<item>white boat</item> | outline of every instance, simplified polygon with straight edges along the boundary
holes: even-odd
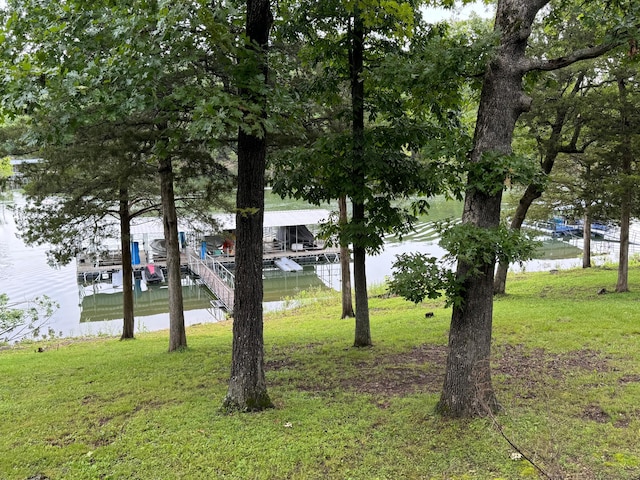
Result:
[[[287,272],[302,271],[303,267],[294,261],[286,257],[282,257],[282,258],[275,260],[274,263],[280,270]]]
[[[165,256],[167,255],[167,251],[166,240],[163,238],[159,239],[155,239],[150,242],[150,247],[154,254],[160,256]]]

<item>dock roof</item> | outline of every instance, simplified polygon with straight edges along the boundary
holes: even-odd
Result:
[[[272,211],[265,212],[264,217],[264,228],[270,228],[287,226],[306,225],[316,225],[328,220],[330,215],[330,211],[323,209],[308,209],[306,210]],[[148,234],[152,236],[162,236],[163,232],[163,227],[161,219],[157,218],[144,217],[133,219],[130,232],[134,235]],[[235,214],[231,213],[221,214],[215,216],[222,230],[234,230],[236,227],[236,221]],[[192,226],[179,221],[179,231],[188,231],[192,230]]]
[[[309,209],[305,210],[273,211],[268,211],[264,213],[264,228],[303,225],[316,225],[324,222],[328,220],[330,215],[330,211],[323,209]],[[216,216],[216,220],[219,222],[220,226],[223,230],[234,230],[236,227],[236,221],[235,214],[230,213]]]

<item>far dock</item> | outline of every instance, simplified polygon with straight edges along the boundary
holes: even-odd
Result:
[[[264,222],[263,249],[263,269],[279,269],[293,275],[302,270],[304,265],[331,264],[339,263],[340,253],[338,248],[325,247],[306,226],[317,226],[329,217],[329,212],[322,210],[299,210],[280,212],[266,212]],[[192,233],[181,233],[189,229],[185,226],[180,226],[181,271],[194,277],[217,297],[216,305],[229,311],[233,309],[234,299],[235,241],[235,215],[219,215],[218,222],[221,232],[215,235],[200,237]],[[145,267],[152,264],[166,271],[166,250],[157,250],[156,241],[162,243],[162,223],[157,219],[143,218],[132,224],[132,266],[135,278],[140,278]],[[79,283],[95,282],[112,279],[114,273],[122,270],[122,258],[119,250],[92,256],[85,254],[77,257],[77,274]]]
[[[204,259],[197,255],[193,250],[189,250],[189,260],[188,269],[199,276],[204,285],[216,296],[222,308],[232,312],[234,299],[234,285],[235,277],[233,271],[235,264],[235,257],[228,255],[212,255],[206,254]],[[279,268],[276,262],[284,258],[299,265],[339,263],[340,259],[339,248],[327,248],[322,250],[308,251],[284,251],[265,253],[263,257],[263,268]]]

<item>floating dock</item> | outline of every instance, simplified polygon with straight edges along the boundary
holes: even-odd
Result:
[[[207,287],[217,298],[216,306],[232,312],[234,301],[234,282],[235,256],[226,254],[216,255],[206,254],[204,258],[191,247],[185,247],[181,253],[181,271],[196,276],[199,282]],[[276,268],[288,273],[297,273],[303,270],[303,265],[330,264],[337,264],[340,260],[339,248],[327,248],[322,250],[276,251],[266,252],[263,257],[263,269]],[[85,258],[79,257],[77,263],[78,283],[84,283],[112,279],[114,274],[122,270],[122,263],[121,256],[117,254],[111,254],[92,262]],[[135,278],[141,278],[145,266],[151,263],[166,271],[166,258],[151,257],[152,262],[148,262],[146,254],[143,250],[140,254],[140,264],[132,265]]]
[[[330,212],[323,210],[293,210],[291,211],[265,212],[263,226],[263,270],[278,269],[286,274],[296,274],[303,271],[303,265],[336,264],[340,262],[340,249],[327,247],[306,226],[313,228],[329,218]],[[179,237],[182,248],[180,261],[182,271],[193,275],[217,297],[217,305],[227,310],[232,310],[234,302],[235,240],[235,214],[224,214],[217,217],[220,232],[214,235],[202,237],[191,232],[186,224],[179,226]],[[133,269],[135,278],[141,278],[145,267],[152,264],[166,272],[166,253],[159,255],[157,244],[162,243],[163,229],[161,221],[155,218],[140,218],[131,224]],[[78,283],[86,283],[101,280],[113,280],[113,274],[122,270],[122,258],[118,251],[98,256],[80,255],[77,260]]]
[[[96,259],[91,259],[90,257],[82,255],[78,256],[76,260],[77,268],[77,276],[78,282],[91,282],[95,280],[107,280],[112,278],[113,274],[122,270],[122,255],[118,252],[111,252]],[[135,278],[141,278],[143,270],[147,265],[151,264],[161,268],[166,272],[166,257],[150,257],[142,250],[139,255],[140,262],[132,265]],[[184,249],[181,253],[181,266],[184,272],[188,263],[188,249]]]
[[[235,277],[233,272],[235,265],[235,257],[228,255],[206,255],[204,260],[189,249],[189,258],[188,269],[199,277],[203,284],[218,298],[220,307],[228,311],[233,311]],[[334,264],[340,261],[339,249],[328,249],[321,251],[289,251],[283,256],[282,252],[277,253],[268,253],[263,256],[263,268],[277,268],[288,273],[297,273],[303,270],[302,264]]]

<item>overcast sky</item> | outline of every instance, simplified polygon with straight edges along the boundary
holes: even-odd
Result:
[[[426,13],[425,17],[428,21],[435,22],[447,19],[464,19],[469,17],[473,13],[474,13],[481,17],[488,18],[493,17],[495,10],[495,5],[485,5],[482,1],[477,1],[462,7],[460,6],[454,9],[430,8],[425,9]]]

